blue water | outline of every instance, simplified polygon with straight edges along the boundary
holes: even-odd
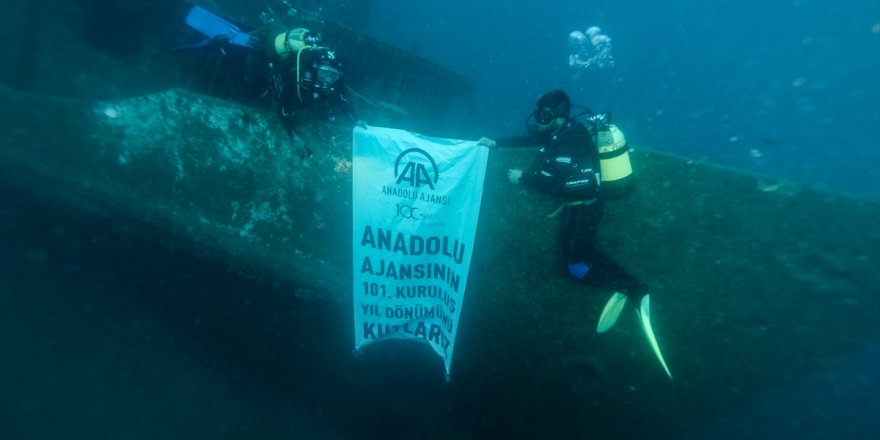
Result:
[[[477,82],[478,134],[493,137],[522,133],[524,120],[540,94],[556,87],[569,91],[575,102],[597,110],[610,110],[632,144],[861,196],[880,198],[880,4],[875,0],[839,2],[796,0],[770,2],[753,0],[652,2],[645,0],[600,1],[504,2],[384,0],[370,3],[356,2],[359,12],[357,20],[345,16],[346,8],[326,6],[327,12],[337,14],[351,26],[466,75]],[[583,71],[568,66],[568,33],[597,25],[612,39],[614,68]]]
[[[70,438],[459,438],[463,431],[475,438],[580,438],[588,431],[612,438],[880,438],[877,329],[862,325],[877,303],[855,303],[843,314],[837,297],[778,313],[714,315],[680,313],[719,331],[698,335],[701,343],[674,382],[654,379],[633,361],[639,346],[611,347],[627,381],[612,381],[599,362],[574,357],[566,368],[545,368],[544,347],[519,347],[514,332],[528,325],[510,321],[511,334],[475,335],[457,348],[454,381],[443,383],[441,362],[432,353],[398,345],[379,345],[361,357],[351,356],[351,305],[309,302],[282,286],[230,270],[224,259],[193,255],[165,232],[72,207],[0,182],[0,439]],[[519,135],[538,95],[556,87],[568,90],[577,104],[612,112],[632,144],[876,199],[880,191],[880,2],[856,0],[843,5],[812,1],[619,1],[496,2],[371,0],[291,1],[299,7],[316,7],[355,28],[459,72],[476,81],[477,113],[459,133],[430,133],[466,137]],[[568,33],[599,25],[613,40],[614,68],[577,71],[568,66]],[[815,291],[849,290],[877,292],[870,278],[845,281],[848,262],[808,255],[816,260],[817,273],[790,275]],[[794,300],[774,301],[772,285],[751,292],[714,292],[725,305],[753,309],[747,295],[758,295],[777,308]],[[468,306],[473,322],[504,319],[476,293]],[[833,357],[804,355],[800,348],[812,335],[821,335]],[[731,346],[731,334],[746,335],[764,351]],[[724,377],[712,359],[743,365],[735,377]],[[484,350],[509,356],[490,365],[476,364]],[[57,53],[43,47],[41,68],[54,67]],[[41,93],[59,89],[44,72]],[[628,334],[615,333],[607,339],[633,343]],[[63,3],[46,0],[40,12]],[[552,348],[556,338],[547,333],[546,346]],[[797,243],[807,250],[814,236]],[[67,3],[62,15],[81,6]],[[782,259],[765,267],[784,267]]]

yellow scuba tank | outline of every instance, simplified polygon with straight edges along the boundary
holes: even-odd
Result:
[[[309,46],[308,39],[310,32],[308,29],[302,28],[296,28],[276,35],[274,42],[274,48],[276,52],[281,58],[285,58],[290,55],[299,53],[299,51]]]
[[[307,50],[314,50],[318,48],[314,45],[320,40],[320,35],[312,35],[308,29],[304,28],[295,28],[279,34],[274,38],[274,50],[282,60],[292,56],[296,56],[296,89],[298,101],[303,102],[302,91],[302,81],[301,58],[303,52]]]
[[[601,177],[601,191],[607,195],[625,195],[635,190],[635,182],[627,144],[623,133],[615,124],[609,124],[599,129],[597,133],[597,143],[599,154]]]

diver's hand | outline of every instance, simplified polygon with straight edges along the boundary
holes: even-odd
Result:
[[[524,172],[520,169],[509,169],[508,172],[508,178],[510,182],[516,184],[520,183],[521,178]]]
[[[493,148],[497,145],[495,140],[485,137],[481,137],[477,142],[478,145],[482,145],[487,147],[489,148]]]

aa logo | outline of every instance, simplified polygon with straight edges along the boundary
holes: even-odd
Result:
[[[404,151],[397,157],[394,169],[397,185],[404,181],[414,188],[418,188],[424,185],[428,185],[432,190],[435,189],[434,184],[438,181],[439,175],[439,170],[434,160],[428,153],[421,149],[417,148],[412,148]]]

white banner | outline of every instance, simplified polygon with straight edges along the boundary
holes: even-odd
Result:
[[[454,343],[466,286],[480,208],[483,184],[489,149],[472,141],[432,138],[401,130],[376,127],[355,127],[353,143],[353,248],[355,349],[359,350],[370,343],[387,339],[409,339],[428,343],[444,360],[447,377],[450,373]]]

